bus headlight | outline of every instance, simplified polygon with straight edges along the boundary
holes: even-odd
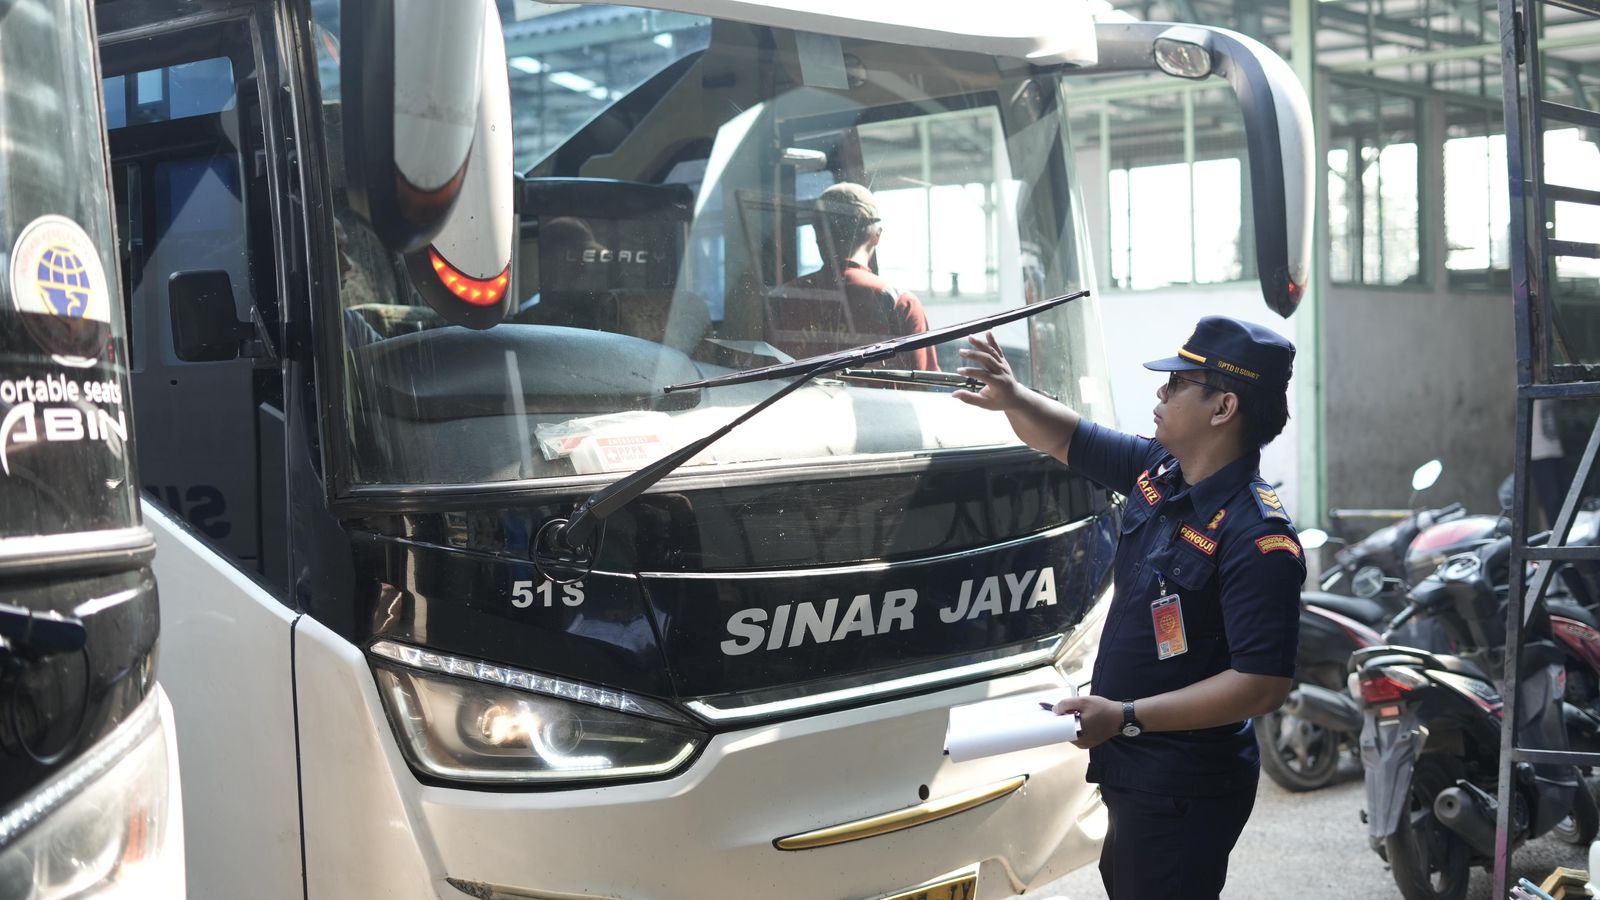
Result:
[[[697,751],[707,737],[669,706],[639,696],[379,640],[370,649],[377,658],[373,664],[387,712],[408,761],[421,772],[448,781],[503,784],[534,784],[664,777],[680,769]]]
[[[116,729],[55,778],[0,817],[0,897],[24,900],[62,900],[89,896],[110,898],[163,896],[182,889],[163,866],[168,825],[169,771],[167,743],[157,696],[153,693]]]

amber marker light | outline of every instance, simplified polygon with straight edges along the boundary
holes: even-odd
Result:
[[[509,266],[495,277],[487,279],[477,279],[468,276],[453,267],[430,245],[428,249],[431,265],[443,285],[464,302],[478,306],[492,306],[498,304],[505,293],[509,282]]]

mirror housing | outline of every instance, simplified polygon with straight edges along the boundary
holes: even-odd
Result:
[[[367,0],[342,4],[340,77],[344,124],[343,145],[350,206],[367,220],[386,248],[398,254],[421,251],[443,226],[462,191],[478,118],[483,25],[486,0]]]
[[[234,310],[234,297],[229,274],[221,270],[193,270],[172,273],[168,281],[169,314],[174,352],[180,360],[188,362],[209,362],[264,355],[264,345],[257,339],[253,323],[238,320]]]
[[[1414,472],[1411,484],[1413,492],[1420,492],[1426,490],[1434,485],[1442,473],[1443,465],[1439,459],[1432,459],[1417,468]]]
[[[1316,528],[1309,528],[1298,532],[1301,546],[1305,550],[1315,550],[1319,549],[1327,544],[1329,537],[1326,531]]]
[[[1237,96],[1245,127],[1255,226],[1257,263],[1264,300],[1273,311],[1286,318],[1297,309],[1308,282],[1315,208],[1314,141],[1310,106],[1301,83],[1287,64],[1272,50],[1245,35],[1208,26],[1134,22],[1097,24],[1098,62],[1066,74],[1161,71],[1179,78],[1202,79],[1217,74],[1228,81]]]
[[[468,157],[457,183],[456,203],[439,222],[434,235],[417,249],[404,252],[404,263],[412,282],[427,303],[448,322],[476,329],[488,329],[504,320],[514,308],[517,298],[511,282],[517,235],[516,205],[520,188],[514,160],[509,74],[497,6],[478,3],[478,61],[470,79],[479,86]],[[456,10],[453,2],[440,5]]]

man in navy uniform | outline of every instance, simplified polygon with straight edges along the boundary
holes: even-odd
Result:
[[[1176,356],[1147,363],[1146,368],[1171,374],[1157,392],[1154,439],[1129,435],[1083,420],[1074,410],[1019,385],[993,336],[970,338],[959,373],[984,382],[981,391],[957,391],[957,397],[981,408],[1003,411],[1020,439],[1128,499],[1114,564],[1114,597],[1105,621],[1090,694],[1057,702],[1056,713],[1080,712],[1079,747],[1090,750],[1089,781],[1098,782],[1110,816],[1099,869],[1110,898],[1216,898],[1225,883],[1228,857],[1254,805],[1260,762],[1249,720],[1278,708],[1290,689],[1297,645],[1299,594],[1306,570],[1296,534],[1276,494],[1259,476],[1260,449],[1279,434],[1288,420],[1286,397],[1295,347],[1271,330],[1225,317],[1203,317]]]

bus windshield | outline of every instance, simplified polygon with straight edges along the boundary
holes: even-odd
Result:
[[[532,3],[504,25],[519,170],[519,238],[511,288],[517,301],[508,318],[480,331],[446,323],[415,291],[409,270],[389,255],[336,192],[347,435],[355,481],[371,485],[479,484],[629,472],[713,431],[784,385],[770,381],[664,395],[662,388],[943,326],[1091,286],[1073,192],[1058,73],[1011,58],[862,40],[640,9]],[[1004,419],[957,402],[946,389],[851,376],[827,376],[801,389],[715,443],[681,470],[715,464],[779,467],[1017,445]],[[1095,310],[1087,299],[999,329],[995,334],[1022,380],[1102,419],[1110,416]],[[954,373],[961,341],[879,362],[891,371]],[[322,65],[329,133],[339,138],[337,88]]]

